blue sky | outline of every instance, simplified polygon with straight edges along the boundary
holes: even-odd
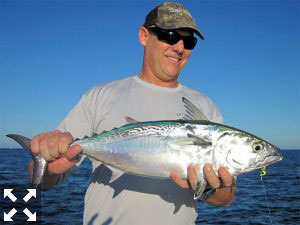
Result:
[[[136,75],[142,66],[143,47],[139,45],[137,33],[149,11],[163,1],[67,1],[2,1],[0,3],[0,127],[0,147],[18,147],[18,145],[4,136],[9,133],[18,133],[30,137],[40,132],[54,129],[77,102],[82,94],[97,84]],[[296,148],[300,149],[300,55],[300,3],[296,0],[267,0],[253,1],[234,0],[192,1],[181,1],[194,17],[200,29],[206,37],[206,41],[199,41],[197,46],[193,51],[189,63],[181,75],[180,82],[209,96],[219,107],[227,124],[253,133],[284,149]]]

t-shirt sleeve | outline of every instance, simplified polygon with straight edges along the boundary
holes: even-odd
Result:
[[[80,100],[60,124],[57,128],[59,130],[63,132],[70,132],[74,139],[92,135],[93,133],[94,110],[95,105],[93,103],[93,90],[90,90],[90,91],[83,95]]]

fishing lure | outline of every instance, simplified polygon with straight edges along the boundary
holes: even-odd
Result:
[[[266,167],[261,168],[261,171],[260,176],[265,176],[267,172],[266,169],[268,167],[264,166]]]

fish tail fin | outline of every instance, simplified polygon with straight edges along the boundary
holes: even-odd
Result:
[[[33,188],[37,188],[41,183],[43,177],[46,171],[47,165],[47,161],[40,156],[35,156],[32,154],[31,147],[31,139],[28,138],[20,135],[14,134],[8,134],[6,136],[14,140],[18,143],[23,147],[23,149],[27,150],[31,156],[34,162],[33,175],[31,185]]]

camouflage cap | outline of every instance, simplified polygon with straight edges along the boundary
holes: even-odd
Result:
[[[186,28],[190,29],[196,33],[200,38],[204,40],[204,37],[197,27],[194,19],[190,13],[184,8],[182,4],[167,2],[169,3],[164,3],[158,6],[151,11],[149,13],[146,17],[145,22],[143,26],[147,28],[156,26],[163,29],[173,29]]]

